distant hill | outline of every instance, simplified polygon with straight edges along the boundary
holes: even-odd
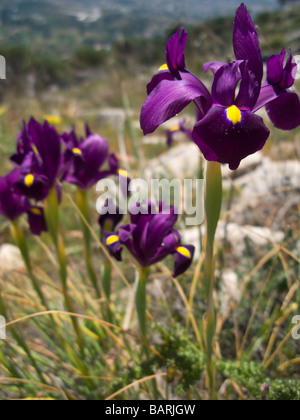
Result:
[[[110,49],[116,42],[121,42],[128,37],[141,39],[160,38],[166,38],[166,32],[180,24],[191,27],[198,26],[205,21],[223,16],[233,16],[241,0],[137,0],[1,0],[0,7],[0,48],[14,46],[24,46],[35,52],[54,57],[68,57],[79,47],[88,47],[97,51]],[[279,0],[247,0],[246,2],[251,12],[255,16],[259,13],[281,8]]]
[[[1,23],[0,36],[0,45],[8,44],[24,44],[33,48],[42,47],[43,41],[46,48],[51,49],[55,45],[58,49],[58,53],[67,52],[67,48],[84,39],[87,44],[92,43],[95,47],[95,40],[99,41],[97,48],[107,48],[113,44],[115,40],[119,40],[127,36],[135,36],[150,38],[154,36],[162,35],[165,30],[179,23],[187,25],[193,25],[223,15],[233,15],[241,0],[150,0],[14,0],[1,0],[0,9],[0,19]],[[247,0],[247,4],[253,13],[279,8],[279,0]],[[60,39],[61,47],[55,42]]]

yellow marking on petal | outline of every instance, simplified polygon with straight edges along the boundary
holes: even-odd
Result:
[[[187,248],[181,246],[177,248],[176,251],[185,257],[189,259],[193,258],[192,257],[191,253],[190,252]]]
[[[121,169],[119,169],[118,172],[119,175],[126,178],[130,178],[128,171]]]
[[[50,114],[44,116],[45,121],[46,120],[51,124],[61,124],[62,122],[62,118],[60,116],[56,115],[48,115]]]
[[[30,210],[30,212],[36,215],[40,216],[42,215],[42,211],[38,208],[36,207],[32,207]]]
[[[180,131],[180,126],[179,125],[175,125],[171,127],[170,130],[171,132]]]
[[[72,151],[75,155],[77,155],[81,156],[82,155],[82,151],[78,148],[73,148]]]
[[[27,175],[26,175],[24,179],[24,184],[25,182],[26,187],[30,188],[33,185],[34,181],[35,178],[33,174],[29,174]]]
[[[168,67],[168,65],[167,64],[163,64],[159,69],[159,71],[162,71],[169,70]]]
[[[109,236],[106,240],[106,245],[108,246],[113,244],[119,241],[119,237],[116,235],[113,235]]]
[[[228,108],[227,109],[227,118],[234,124],[236,124],[242,120],[242,114],[239,108],[238,108],[234,105],[233,105]]]

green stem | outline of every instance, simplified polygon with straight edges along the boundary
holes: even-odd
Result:
[[[45,202],[44,208],[46,221],[56,252],[59,264],[59,269],[60,277],[65,305],[68,312],[75,313],[72,302],[70,298],[68,293],[67,276],[67,261],[65,249],[64,244],[62,237],[59,233],[59,222],[58,199],[56,187],[54,186],[51,190]],[[78,345],[82,355],[84,354],[84,343],[80,327],[77,318],[71,317],[74,330],[77,337]]]
[[[90,224],[90,213],[88,199],[88,192],[78,187],[76,191],[76,197],[77,205],[81,213],[85,220],[81,219],[82,230],[84,239],[84,257],[88,274],[93,287],[96,293],[97,298],[100,299],[101,295],[98,283],[98,279],[94,268],[92,263],[91,256],[91,234],[87,223]]]
[[[43,306],[48,310],[47,302],[41,289],[39,283],[34,274],[32,270],[32,266],[25,236],[22,227],[21,227],[18,219],[11,223],[10,228],[13,239],[14,238],[15,242],[20,250],[21,254],[27,270],[32,286],[36,292]]]
[[[111,275],[112,269],[110,261],[104,255],[103,259],[104,259],[102,268],[101,275],[102,288],[105,295],[106,301],[106,317],[109,322],[113,323],[113,315],[110,308],[111,287]]]
[[[217,399],[216,388],[216,365],[214,357],[214,341],[216,329],[216,318],[213,295],[215,286],[215,270],[214,247],[215,235],[221,212],[222,200],[222,180],[221,165],[216,162],[208,162],[206,177],[206,201],[205,205],[206,213],[206,246],[204,266],[204,284],[207,303],[206,339],[207,353],[207,363],[208,385],[210,393],[210,397],[213,399]]]
[[[141,336],[142,340],[147,344],[147,329],[146,306],[146,285],[149,269],[147,268],[141,268],[141,270],[136,272],[135,298],[138,317]]]

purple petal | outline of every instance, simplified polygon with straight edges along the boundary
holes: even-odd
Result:
[[[35,235],[40,236],[42,232],[47,232],[48,230],[45,218],[43,209],[40,207],[32,207],[28,212],[28,220],[31,233]]]
[[[231,170],[237,169],[242,159],[262,149],[270,133],[260,117],[248,111],[241,111],[241,120],[235,124],[227,117],[227,109],[216,107],[209,111],[205,118],[196,124],[193,134],[194,140],[208,161],[216,161],[222,163],[228,163]]]
[[[294,78],[295,73],[294,72],[297,65],[292,55],[290,55],[287,60],[286,66],[285,67],[283,71],[283,75],[281,83],[281,87],[284,89],[288,89],[293,85],[295,81],[295,76]]]
[[[204,63],[203,68],[204,72],[207,72],[209,69],[212,70],[213,74],[216,74],[218,70],[226,64],[226,63],[218,61],[210,61],[212,62],[208,62]]]
[[[248,68],[255,76],[260,84],[263,76],[263,64],[261,52],[258,38],[256,30],[253,22],[250,16],[244,3],[243,2],[239,8],[238,8],[234,22],[233,37],[233,41],[234,51],[237,59],[240,60],[248,61]]]
[[[276,86],[270,85],[266,82],[261,88],[259,97],[253,109],[253,112],[255,112],[264,106],[278,97],[283,91],[280,89],[276,88]]]
[[[184,28],[180,27],[179,31],[170,38],[166,46],[166,59],[168,67],[171,73],[173,73],[176,78],[178,74],[178,70],[182,70],[185,69],[185,64],[184,51],[188,35]]]
[[[17,190],[14,188],[14,184],[20,175],[20,169],[14,169],[5,177],[0,177],[0,213],[7,218],[12,221],[16,219],[30,208],[30,204],[28,199]]]
[[[256,103],[260,94],[261,84],[257,80],[254,74],[245,66],[243,72],[242,79],[240,87],[238,96],[235,103],[239,108],[248,110],[252,110]]]
[[[242,62],[240,61],[236,61],[223,66],[218,70],[215,76],[212,88],[212,96],[214,103],[224,106],[231,106],[234,102],[235,97],[235,93],[238,81],[241,79],[241,75],[239,71],[239,67]]]
[[[283,75],[283,69],[286,52],[284,48],[281,53],[278,55],[274,55],[269,58],[267,62],[267,80],[269,84],[271,84],[275,85],[280,83]]]
[[[118,237],[118,236],[111,232],[105,232],[104,235],[105,242],[108,249],[111,255],[118,261],[122,261],[122,245]]]
[[[150,95],[150,94],[159,83],[164,80],[175,80],[173,75],[168,71],[170,70],[162,70],[153,76],[153,77],[150,81],[147,86],[147,94]]]
[[[195,251],[195,247],[191,245],[182,245],[181,247],[177,248],[176,252],[174,254],[174,258],[175,262],[174,269],[173,277],[177,277],[182,274],[189,268],[192,263]]]
[[[144,252],[144,254],[148,262],[155,254],[156,256],[157,251],[161,246],[166,235],[168,235],[177,221],[178,216],[175,214],[158,214],[153,217],[151,221],[146,225],[142,235],[140,245]]]
[[[142,131],[143,129],[145,135],[153,132],[163,123],[181,112],[187,105],[193,101],[207,96],[207,92],[189,80],[171,81],[163,80],[151,93],[146,100],[142,108],[140,120]]]
[[[267,112],[271,120],[276,127],[283,130],[290,130],[294,129],[300,125],[300,103],[298,95],[295,93],[289,92],[285,92],[276,99],[269,103],[266,107]]]
[[[28,130],[32,139],[32,140],[36,147],[43,162],[44,173],[47,177],[50,185],[54,185],[53,184],[56,178],[60,169],[62,157],[61,154],[61,143],[60,138],[54,127],[51,127],[47,121],[42,125],[32,118],[30,119],[28,126]]]
[[[87,138],[83,143],[81,149],[85,163],[86,170],[92,173],[98,170],[106,160],[108,157],[109,148],[108,143],[106,139],[97,134],[93,134]]]

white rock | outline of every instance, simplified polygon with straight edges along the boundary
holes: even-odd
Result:
[[[220,299],[221,303],[221,307],[220,309],[222,314],[225,313],[228,308],[228,306],[232,300],[238,303],[241,298],[241,293],[239,289],[239,285],[238,276],[234,271],[228,269],[223,271],[222,276]]]
[[[0,248],[0,273],[3,274],[3,273],[15,270],[19,270],[24,268],[24,266],[21,254],[19,249],[16,247],[10,244],[3,244]]]

